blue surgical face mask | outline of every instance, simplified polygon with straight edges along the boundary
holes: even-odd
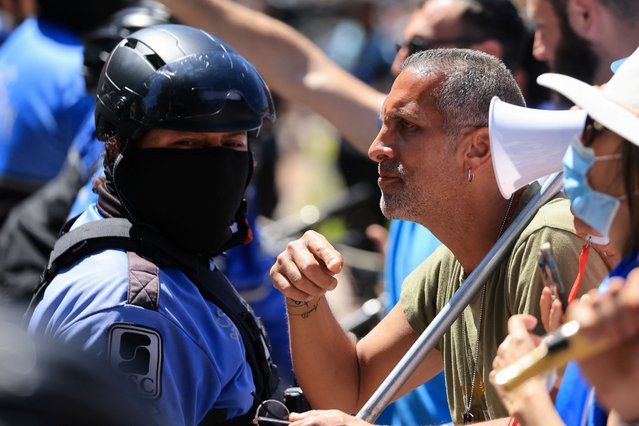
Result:
[[[617,198],[594,190],[588,184],[586,175],[596,161],[606,161],[620,158],[622,154],[615,154],[596,157],[593,149],[584,147],[579,139],[575,138],[563,158],[564,176],[563,174],[564,188],[571,201],[571,207],[574,214],[599,233],[602,236],[589,235],[591,242],[603,245],[608,244],[610,228],[620,206],[620,202],[625,196]]]

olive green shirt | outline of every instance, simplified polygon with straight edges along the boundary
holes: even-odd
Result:
[[[575,235],[569,201],[562,196],[558,196],[540,208],[531,222],[518,238],[510,254],[492,273],[485,284],[483,307],[481,303],[482,291],[478,292],[469,306],[463,312],[462,319],[458,318],[440,340],[437,347],[443,357],[447,395],[452,418],[455,423],[461,423],[465,407],[464,403],[470,391],[478,346],[479,354],[471,410],[475,422],[508,416],[489,380],[489,375],[498,346],[507,335],[507,320],[511,315],[526,313],[540,318],[539,301],[543,284],[537,262],[540,245],[545,242],[551,243],[563,283],[569,291],[578,273],[579,265],[578,260],[584,241]],[[450,250],[442,246],[406,278],[402,288],[401,303],[408,322],[417,333],[421,334],[428,325],[462,285],[466,277],[465,272]],[[607,274],[607,268],[594,249],[590,254],[579,294],[595,288]],[[532,185],[525,192],[518,206],[519,211],[530,199],[539,185]],[[543,334],[543,326],[540,320],[534,333]],[[482,315],[480,340],[477,347],[477,330]]]

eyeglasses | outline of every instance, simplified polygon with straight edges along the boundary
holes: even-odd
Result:
[[[445,39],[430,40],[420,36],[416,36],[402,43],[396,44],[397,51],[403,48],[407,48],[409,52],[409,55],[422,51],[448,45],[451,45],[455,47],[467,47],[475,43],[483,41],[482,39],[469,37],[465,37]]]
[[[261,426],[270,426],[290,424],[289,417],[290,413],[285,404],[277,400],[266,400],[259,404],[254,417],[253,424]]]

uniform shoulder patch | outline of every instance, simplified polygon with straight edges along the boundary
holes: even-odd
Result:
[[[161,377],[163,357],[163,344],[161,335],[155,330],[147,327],[125,323],[113,323],[108,330],[108,342],[107,355],[109,363],[113,366],[138,388],[142,395],[152,399],[158,398],[161,393]]]

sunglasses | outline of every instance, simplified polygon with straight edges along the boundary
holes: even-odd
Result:
[[[409,55],[422,51],[450,45],[457,47],[467,47],[475,43],[483,41],[484,40],[479,38],[465,37],[444,39],[430,40],[420,36],[416,36],[400,44],[396,44],[397,51],[403,48],[407,48],[409,52]]]
[[[253,424],[260,426],[268,426],[285,425],[290,424],[289,417],[290,413],[285,404],[277,400],[266,400],[258,405],[253,422]]]

